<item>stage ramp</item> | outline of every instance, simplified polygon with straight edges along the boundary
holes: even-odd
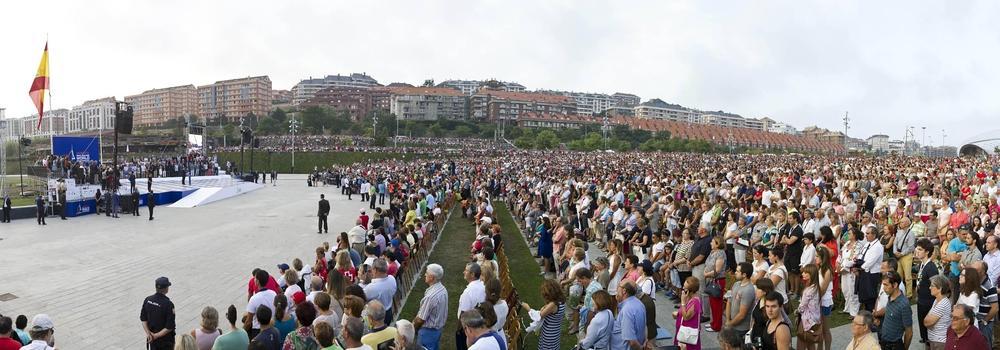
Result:
[[[187,195],[170,205],[171,208],[191,208],[206,205],[221,200],[227,199],[261,189],[265,185],[239,181],[233,181],[225,186],[219,187],[202,187]]]

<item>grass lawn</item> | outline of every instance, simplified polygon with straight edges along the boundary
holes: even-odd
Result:
[[[295,152],[295,173],[307,173],[312,171],[315,166],[321,169],[334,165],[349,165],[357,162],[390,159],[410,159],[426,157],[426,155],[418,154],[386,153],[352,152]],[[275,169],[280,173],[291,173],[291,152],[279,152],[269,153],[265,151],[255,151],[253,157],[254,161],[253,168],[258,171]],[[219,152],[219,162],[224,165],[227,160],[239,165],[240,160],[240,152]],[[250,150],[244,150],[243,168],[250,170]]]
[[[511,279],[520,296],[522,302],[526,302],[534,308],[541,308],[544,304],[540,291],[540,287],[544,277],[538,274],[541,272],[540,266],[533,257],[531,252],[505,204],[501,202],[494,202],[494,208],[503,231],[505,253],[508,258],[509,267],[511,274]],[[576,337],[566,334],[569,321],[564,321],[561,345],[561,349],[571,349],[577,344]],[[538,338],[537,334],[527,334],[525,338],[525,349],[537,349]],[[522,312],[524,325],[530,324],[530,320],[525,312]],[[511,305],[511,307],[521,307],[517,306]]]
[[[457,313],[459,298],[467,283],[464,279],[463,274],[465,266],[470,260],[469,249],[475,237],[475,228],[472,221],[461,217],[460,213],[456,213],[446,224],[441,234],[442,235],[428,260],[429,263],[436,263],[441,265],[445,272],[443,283],[447,290],[449,299],[448,320],[442,332],[440,349],[455,349],[455,333],[459,324],[457,318],[452,318]],[[423,297],[427,286],[421,278],[410,292],[400,313],[399,319],[413,320],[417,313],[420,301]],[[417,276],[423,276],[422,272]]]

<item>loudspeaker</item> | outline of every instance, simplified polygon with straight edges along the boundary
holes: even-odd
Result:
[[[115,121],[115,129],[117,133],[124,134],[132,134],[133,126],[133,110],[132,106],[127,106],[124,110],[120,109],[116,112]]]
[[[251,147],[255,148],[259,148],[260,146],[260,140],[255,138],[254,137],[252,144],[253,146]]]
[[[248,129],[242,132],[242,143],[245,144],[250,144],[252,141],[253,136],[251,131]]]

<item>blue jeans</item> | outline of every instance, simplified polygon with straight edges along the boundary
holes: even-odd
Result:
[[[418,333],[419,344],[428,350],[439,350],[439,345],[442,332],[440,329],[421,328]]]
[[[986,339],[986,344],[992,347],[993,339],[993,325],[995,321],[990,321],[992,322],[980,323],[979,328],[980,332]]]

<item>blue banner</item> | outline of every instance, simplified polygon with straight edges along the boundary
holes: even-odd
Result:
[[[74,161],[100,161],[100,140],[98,136],[52,136],[52,154],[58,156],[67,156]]]

